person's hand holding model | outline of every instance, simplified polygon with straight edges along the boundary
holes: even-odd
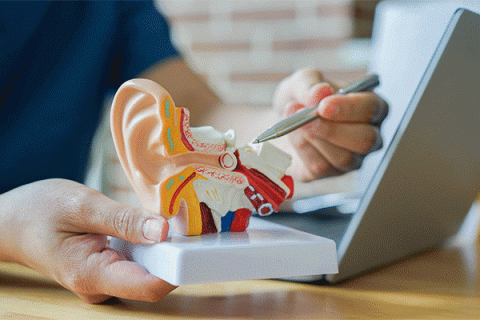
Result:
[[[22,186],[0,195],[0,256],[1,260],[18,263],[36,270],[70,290],[89,303],[99,303],[113,296],[136,300],[157,301],[176,287],[150,274],[141,266],[126,259],[122,254],[109,248],[106,235],[114,236],[136,244],[152,244],[165,240],[168,230],[168,223],[164,218],[146,210],[131,207],[118,203],[99,193],[78,183],[66,180],[49,179]]]

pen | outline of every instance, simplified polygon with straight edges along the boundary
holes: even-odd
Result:
[[[287,118],[281,121],[269,128],[252,142],[257,143],[263,142],[280,137],[295,130],[319,117],[315,110],[318,106],[316,105],[298,112]],[[350,84],[345,87],[338,90],[337,94],[346,94],[352,92],[362,92],[371,90],[379,85],[379,77],[375,73]]]

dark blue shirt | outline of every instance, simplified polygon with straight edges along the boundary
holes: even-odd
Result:
[[[83,181],[91,140],[97,125],[102,106],[106,93],[114,91],[125,81],[135,77],[145,69],[161,60],[178,54],[170,41],[167,23],[150,2],[126,2],[120,1],[92,2],[88,1],[70,2],[20,2],[0,2],[0,193],[29,182],[55,177]]]

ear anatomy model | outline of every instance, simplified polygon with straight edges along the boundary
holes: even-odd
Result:
[[[119,159],[126,174],[144,207],[158,213],[171,220],[175,232],[185,235],[196,235],[228,231],[237,232],[244,231],[248,226],[250,217],[254,212],[261,216],[266,216],[278,211],[280,204],[293,195],[293,179],[284,173],[291,162],[290,156],[268,143],[235,147],[235,134],[232,130],[222,133],[209,126],[194,128],[189,127],[189,111],[184,108],[177,108],[168,92],[155,82],[144,79],[134,79],[126,82],[117,91],[112,105],[111,118],[111,126],[113,138]]]

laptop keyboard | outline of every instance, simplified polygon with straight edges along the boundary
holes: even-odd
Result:
[[[302,231],[334,240],[338,246],[352,218],[353,214],[345,214],[340,212],[335,208],[327,208],[318,211],[304,214],[299,214],[292,212],[278,212],[266,217],[259,217],[262,219],[290,227]]]

